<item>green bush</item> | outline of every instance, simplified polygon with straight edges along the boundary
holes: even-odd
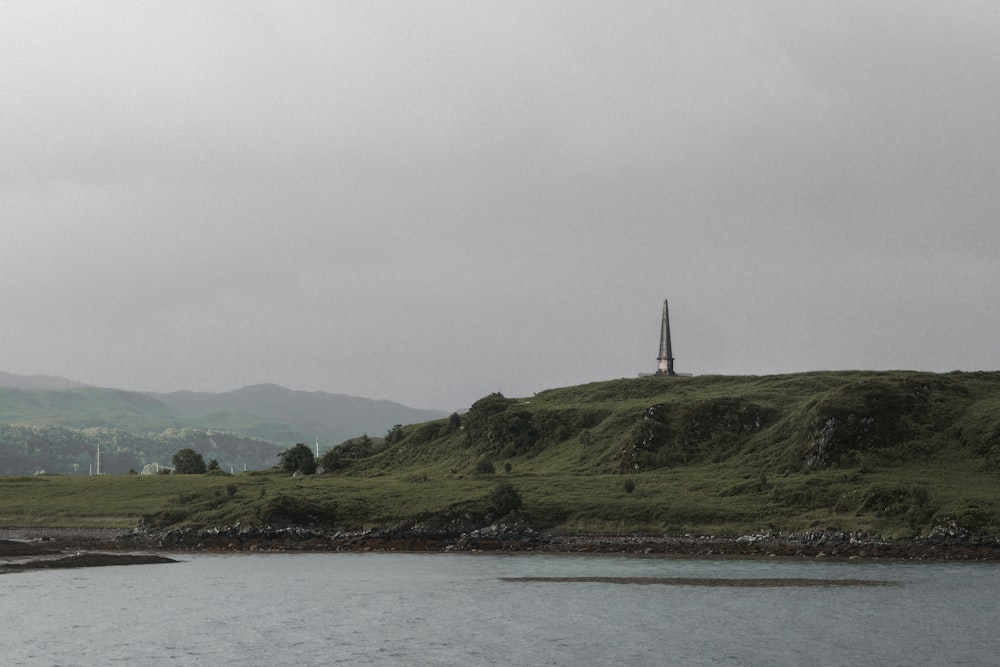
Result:
[[[173,455],[172,460],[173,465],[177,474],[204,474],[207,470],[205,462],[202,455],[189,448],[185,448],[178,451]]]
[[[481,453],[507,457],[520,455],[533,451],[539,440],[539,435],[530,411],[519,407],[516,400],[506,398],[498,391],[474,402],[462,421],[471,445]]]
[[[293,473],[297,472],[308,475],[316,473],[316,461],[312,451],[303,443],[297,443],[297,444],[279,454],[281,469],[286,472]]]
[[[508,482],[502,482],[487,496],[488,508],[494,513],[500,516],[504,516],[522,507],[522,499],[520,494],[516,488]]]
[[[324,453],[320,459],[320,463],[326,472],[333,472],[345,466],[345,464],[337,448],[333,448]]]
[[[490,475],[495,474],[495,466],[487,459],[482,459],[476,463],[474,470],[474,474],[479,475]]]

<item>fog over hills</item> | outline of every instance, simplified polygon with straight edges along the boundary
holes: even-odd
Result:
[[[395,402],[322,392],[296,391],[273,384],[259,384],[224,393],[178,392],[163,394],[150,394],[195,425],[237,432],[278,443],[311,442],[315,438],[334,444],[361,434],[380,436],[395,424],[408,424],[432,420],[447,415],[441,411],[411,408]]]
[[[85,385],[62,377],[45,375],[21,375],[0,371],[0,386],[27,390],[34,389],[53,390],[87,386]]]
[[[426,421],[445,416],[443,411],[417,409],[389,401],[322,392],[297,391],[271,384],[254,385],[223,393],[175,392],[161,394],[92,387],[62,377],[33,375],[29,376],[0,372],[0,397],[0,422],[13,424],[56,425],[74,428],[116,428],[132,432],[160,432],[167,428],[211,429],[236,433],[280,444],[319,441],[325,448],[362,434],[380,436],[394,425]]]

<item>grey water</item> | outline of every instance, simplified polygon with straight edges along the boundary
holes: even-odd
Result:
[[[175,564],[26,572],[0,576],[0,663],[7,665],[324,665],[328,664],[431,665],[994,665],[1000,660],[1000,565],[982,564],[814,562],[572,556],[452,554],[356,554],[180,555]],[[511,582],[504,577],[626,577],[859,579],[894,583],[889,586],[799,586],[763,588],[587,582]]]

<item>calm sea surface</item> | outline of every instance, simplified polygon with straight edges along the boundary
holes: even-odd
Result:
[[[1000,659],[1000,566],[977,564],[876,564],[513,555],[412,554],[181,555],[177,564],[28,572],[0,576],[0,663],[7,665],[314,665],[337,664],[428,665],[996,665]],[[892,586],[749,587],[561,582],[510,582],[501,577],[660,577],[861,579],[897,582]]]

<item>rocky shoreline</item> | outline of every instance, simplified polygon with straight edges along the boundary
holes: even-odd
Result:
[[[301,526],[243,526],[239,524],[205,529],[189,528],[162,530],[139,528],[132,530],[90,529],[0,529],[0,539],[17,540],[56,552],[78,551],[133,552],[223,551],[234,552],[356,552],[379,551],[412,552],[472,552],[622,554],[661,556],[730,558],[818,558],[883,560],[1000,561],[1000,537],[975,535],[954,526],[939,528],[926,537],[892,540],[860,532],[819,531],[802,533],[766,533],[738,536],[615,534],[570,534],[538,530],[521,522],[494,523],[481,528],[454,519],[446,523],[410,521],[390,528],[358,531],[331,531]]]
[[[173,559],[153,553],[140,553],[68,552],[65,545],[56,545],[52,539],[28,541],[0,539],[0,574],[42,569],[60,569],[120,565],[150,564],[176,562]]]

